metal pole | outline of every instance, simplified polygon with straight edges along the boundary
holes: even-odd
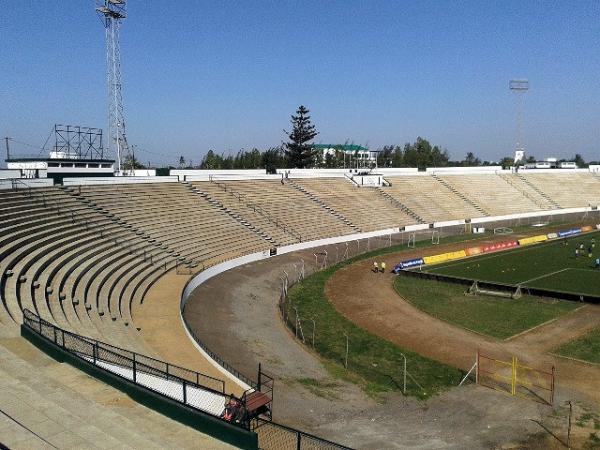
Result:
[[[554,402],[555,384],[555,368],[556,367],[552,366],[551,375],[552,376],[551,383],[551,404],[552,406]]]
[[[405,355],[401,353],[401,357],[402,356],[404,360],[403,367],[404,370],[403,375],[403,394],[406,394],[406,390],[407,372],[407,359]]]
[[[259,361],[258,370],[258,377],[257,390],[260,391],[261,389],[261,376],[262,372],[261,368],[261,364]]]
[[[5,137],[6,153],[6,159],[9,160],[10,158],[10,153],[9,142],[10,138],[9,137]]]
[[[296,340],[298,337],[298,311],[296,307],[292,308],[294,309],[296,314],[295,327],[295,334]]]
[[[479,370],[480,356],[479,349],[477,350],[476,363],[476,384],[479,384]]]
[[[314,350],[315,344],[315,335],[316,323],[314,319],[314,318],[309,319],[311,320],[313,324],[312,337],[312,346]]]
[[[569,405],[568,426],[567,443],[568,450],[569,449],[570,450],[571,448],[571,431],[572,411],[572,404],[570,400],[569,403],[568,401]]]
[[[349,345],[349,338],[346,332],[344,335],[346,338],[346,345],[345,362],[345,367],[347,370],[348,365],[348,361]]]
[[[133,382],[136,383],[137,381],[137,377],[136,372],[137,366],[136,359],[136,355],[137,354],[133,353],[133,368],[132,366],[133,372]]]

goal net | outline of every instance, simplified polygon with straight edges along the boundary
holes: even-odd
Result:
[[[506,298],[517,299],[521,298],[522,294],[521,287],[519,286],[513,291],[496,290],[492,289],[485,289],[480,287],[477,281],[474,281],[472,285],[469,288],[466,294],[476,296],[481,295],[494,296]]]

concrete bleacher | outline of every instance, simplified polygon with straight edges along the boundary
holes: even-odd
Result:
[[[464,219],[474,217],[480,217],[483,213],[459,196],[431,175],[417,176],[385,177],[392,185],[380,189],[404,205],[428,223],[443,221]]]
[[[192,193],[180,183],[162,183],[160,184],[148,184],[70,187],[69,192],[87,202],[89,206],[110,215],[120,223],[148,236],[149,241],[161,244],[163,248],[184,265],[194,267],[207,267],[231,258],[233,254],[240,255],[270,248],[268,242],[259,235],[213,207],[208,201]]]
[[[158,247],[143,240],[134,233],[79,202],[58,188],[50,188],[33,192],[25,190],[0,192],[0,252],[3,256],[0,262],[0,295],[3,312],[1,320],[5,331],[14,329],[21,321],[22,309],[29,308],[47,320],[67,329],[93,337],[110,336],[111,343],[133,345],[139,350],[148,351],[133,328],[129,328],[129,302],[117,305],[114,299],[121,299],[123,290],[128,286],[141,286],[148,279],[141,274],[163,271],[158,255],[165,259],[173,259]],[[143,258],[141,252],[156,256],[153,262]],[[82,292],[70,288],[79,283]],[[88,284],[79,282],[87,277]],[[110,278],[107,273],[118,277]]]
[[[285,227],[298,240],[307,241],[348,234],[357,232],[354,228],[295,188],[286,183],[270,180],[234,181],[219,181],[218,185],[223,191],[227,191],[241,200],[237,205],[233,201],[229,205],[232,209],[242,215],[255,207],[261,210],[263,215],[278,223],[281,228]]]
[[[285,223],[280,223],[261,211],[246,204],[243,196],[237,196],[231,191],[224,190],[222,185],[210,182],[192,182],[191,185],[197,193],[205,198],[210,202],[214,202],[215,206],[219,208],[225,208],[231,212],[240,222],[255,228],[260,233],[264,233],[265,237],[272,239],[274,245],[285,245],[298,242],[298,239],[291,229],[286,229]]]
[[[62,449],[79,448],[130,449],[195,448],[228,449],[234,448],[166,417],[137,403],[121,392],[68,365],[55,361],[21,338],[0,338],[0,385],[0,443],[14,450],[58,448]]]
[[[359,227],[361,231],[371,231],[399,227],[415,223],[414,219],[384,196],[377,189],[369,187],[359,187],[351,181],[345,178],[298,178],[290,181],[295,185],[301,187],[316,197],[333,210],[340,213],[352,223]]]
[[[440,177],[451,185],[465,196],[482,207],[487,213],[493,216],[520,213],[544,209],[540,203],[536,202],[533,198],[517,188],[498,175],[492,174],[469,174],[465,175],[445,175]]]
[[[529,185],[538,192],[542,193],[546,199],[553,202],[558,206],[562,208],[596,206],[600,204],[600,178],[595,173],[587,172],[570,172],[538,173],[523,171],[517,175],[525,183]]]

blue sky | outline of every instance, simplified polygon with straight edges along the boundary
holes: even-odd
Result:
[[[402,144],[421,136],[448,149],[453,158],[461,158],[470,150],[484,159],[497,159],[513,152],[515,139],[515,101],[508,88],[510,78],[527,77],[532,87],[525,100],[524,141],[530,155],[567,157],[579,152],[587,159],[600,159],[600,1],[524,1],[311,1],[179,1],[129,0],[129,15],[122,28],[123,92],[129,143],[138,145],[140,159],[155,163],[176,162],[181,154],[197,163],[208,149],[228,153],[243,148],[264,148],[280,144],[289,125],[289,117],[300,103],[307,106],[320,133],[315,142],[339,143],[347,140],[374,148],[387,144]],[[105,128],[106,104],[104,34],[92,0],[22,1],[4,2],[0,25],[0,135],[41,147],[54,123],[78,124]],[[26,154],[36,151],[16,142],[13,148]]]

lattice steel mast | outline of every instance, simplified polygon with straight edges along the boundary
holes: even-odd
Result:
[[[516,96],[516,139],[515,160],[519,154],[523,158],[525,150],[523,143],[522,132],[523,110],[523,96],[529,89],[529,81],[526,79],[514,79],[509,81],[509,88]]]
[[[121,23],[126,17],[126,0],[96,0],[96,10],[104,23],[106,35],[106,50],[108,97],[108,150],[116,155],[118,174],[122,174],[122,159],[128,151],[128,146],[126,137],[122,95],[120,40],[119,35]]]

